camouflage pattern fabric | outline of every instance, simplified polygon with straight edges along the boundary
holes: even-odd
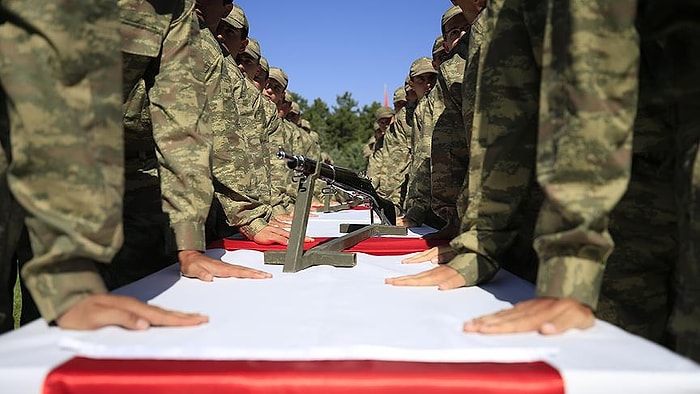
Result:
[[[432,133],[436,123],[444,110],[443,98],[440,85],[436,84],[426,96],[419,100],[414,115],[414,123],[412,129],[412,155],[406,200],[406,212],[405,217],[418,225],[423,224],[431,212],[431,184],[430,173]],[[426,223],[435,227],[436,223]],[[441,223],[436,227],[442,227]]]
[[[271,204],[274,215],[281,214],[287,214],[292,212],[296,194],[292,194],[288,189],[291,182],[291,172],[286,166],[285,161],[277,159],[276,154],[280,146],[286,151],[291,151],[289,129],[279,117],[277,109],[275,104],[267,98],[263,96],[263,109],[265,113],[266,124],[265,128],[268,134],[268,148],[270,152],[269,162],[270,172],[271,196]]]
[[[216,203],[210,213],[209,223],[217,223],[221,225],[209,225],[208,233],[215,238],[224,237],[223,231],[230,227],[235,227],[247,236],[251,238],[266,226],[271,213],[271,206],[262,202],[259,198],[264,195],[252,182],[259,177],[261,173],[252,171],[252,153],[247,151],[249,144],[261,144],[262,121],[251,106],[242,109],[238,104],[250,104],[251,101],[241,100],[241,95],[248,93],[248,86],[244,83],[245,78],[227,53],[225,57],[219,44],[210,32],[203,28],[202,33],[206,36],[204,53],[206,57],[221,63],[220,72],[220,90],[212,93],[222,102],[223,109],[221,113],[212,114],[212,128],[214,139],[214,150],[213,171]],[[251,134],[245,135],[243,124],[247,122],[257,125],[250,130]],[[246,120],[242,122],[241,110],[246,113]]]
[[[451,245],[459,254],[447,264],[458,271],[470,286],[490,279],[501,265],[527,279],[534,279],[536,260],[532,246],[532,234],[541,199],[534,175],[537,131],[540,77],[541,49],[546,17],[546,4],[533,0],[495,0],[489,2],[481,17],[484,23],[484,39],[479,58],[474,105],[473,125],[470,137],[470,155],[467,179],[465,184],[468,203],[465,211],[461,213],[461,234],[452,240]],[[470,77],[468,68],[465,78]]]
[[[139,0],[120,0],[120,7],[123,63],[124,67],[123,84],[125,147],[124,244],[110,266],[99,266],[102,276],[110,289],[124,285],[172,264],[177,250],[205,250],[205,224],[213,191],[210,168],[211,158],[211,133],[203,109],[206,98],[202,78],[203,62],[199,51],[200,43],[199,28],[192,1],[158,2]]]
[[[699,63],[697,35],[700,30],[700,24],[689,25],[682,22],[689,9],[683,8],[682,15],[678,15],[680,2],[638,1],[636,24],[641,36],[640,86],[638,110],[634,128],[632,167],[629,187],[623,198],[612,213],[610,231],[616,246],[608,261],[602,283],[598,315],[634,333],[663,344],[696,361],[700,361],[700,337],[697,329],[700,325],[700,299],[698,241],[698,192],[699,188],[697,148],[700,137],[699,98],[700,74],[690,65]],[[655,32],[659,23],[665,33]]]
[[[457,46],[448,54],[448,58],[441,64],[438,75],[438,82],[443,95],[443,101],[445,108],[437,120],[433,132],[431,146],[431,209],[457,232],[459,222],[456,202],[466,175],[469,156],[469,152],[462,111],[462,86],[466,64],[469,37],[466,33],[460,40]]]
[[[123,134],[121,124],[118,8],[115,3],[100,1],[65,1],[11,0],[0,3],[0,15],[4,21],[0,26],[0,81],[3,93],[3,111],[7,111],[9,121],[3,121],[0,131],[0,177],[0,206],[4,207],[8,198],[15,198],[24,211],[0,222],[1,233],[20,226],[25,211],[34,257],[22,268],[22,274],[43,318],[52,322],[76,303],[92,294],[103,293],[107,290],[95,269],[95,262],[108,263],[120,247],[122,240],[121,214],[123,187]],[[16,246],[1,244],[2,249]]]
[[[607,229],[607,216],[625,192],[630,172],[632,131],[638,95],[639,39],[634,24],[636,0],[624,1],[550,2],[545,40],[538,145],[537,178],[546,195],[537,226],[534,244],[540,259],[537,286],[538,296],[571,297],[593,308],[597,307],[600,286],[606,261],[614,245]],[[589,48],[596,48],[593,55]]]

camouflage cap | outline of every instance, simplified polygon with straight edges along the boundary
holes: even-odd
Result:
[[[426,57],[422,57],[415,60],[412,64],[410,68],[409,77],[412,78],[419,75],[428,73],[432,73],[437,74],[437,72],[433,66],[431,59]]]
[[[400,87],[395,90],[395,91],[393,95],[393,103],[395,104],[398,102],[402,101],[406,101],[406,94],[405,87]]]
[[[231,12],[224,18],[222,20],[230,25],[235,28],[248,30],[249,26],[248,21],[242,8],[234,4]]]
[[[249,55],[254,59],[259,62],[261,58],[261,51],[260,46],[257,40],[254,39],[249,37],[248,39],[248,43],[245,50],[245,53]]]
[[[273,79],[282,85],[285,89],[288,85],[288,77],[284,71],[282,69],[274,67],[269,68],[269,77],[267,78]]]
[[[389,118],[393,116],[395,114],[394,110],[390,107],[383,106],[383,107],[378,108],[375,112],[375,119],[377,120],[385,118]]]
[[[443,14],[441,22],[441,28],[442,34],[446,34],[445,27],[446,25],[449,20],[456,16],[461,15],[462,15],[462,10],[459,6],[453,5]]]
[[[435,56],[435,55],[445,51],[445,49],[443,45],[444,39],[442,35],[439,35],[435,40],[432,49],[432,55]]]
[[[285,91],[284,101],[287,102],[292,103],[293,105],[294,101],[293,97],[289,91]]]
[[[259,59],[259,64],[264,73],[269,73],[270,69],[269,64],[266,58],[261,56],[260,61]]]
[[[302,128],[308,131],[309,130],[311,130],[311,125],[309,121],[305,119],[301,119],[300,123]]]
[[[291,107],[289,113],[300,115],[300,107],[298,103],[296,102],[292,102]],[[287,96],[285,94],[285,100],[287,100]]]

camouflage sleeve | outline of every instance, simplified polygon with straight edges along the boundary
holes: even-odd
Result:
[[[434,212],[448,223],[457,223],[457,212],[456,201],[465,178],[469,154],[468,146],[462,112],[462,85],[465,66],[465,60],[458,52],[441,65],[438,78],[443,94],[444,110],[437,120],[433,131],[431,147],[431,206]]]
[[[234,80],[235,76],[230,71],[231,63],[225,60],[217,41],[208,30],[203,29],[203,52],[206,58],[217,62],[216,73],[219,88],[209,92],[211,122],[213,133],[213,148],[214,152],[212,170],[214,181],[215,196],[221,205],[228,225],[236,227],[250,239],[266,226],[271,212],[270,206],[250,196],[250,185],[249,181],[254,174],[250,173],[251,163],[245,137],[241,131],[238,100],[233,99],[236,87],[241,88]]]
[[[534,244],[540,259],[537,289],[538,296],[571,297],[592,307],[596,307],[606,259],[612,251],[613,243],[607,231],[607,216],[625,192],[629,176],[632,128],[635,117],[638,87],[639,45],[635,24],[636,0],[606,1],[598,0],[585,2],[565,1],[550,1],[544,52],[539,131],[537,176],[546,196],[538,221]]]
[[[178,250],[192,249],[205,250],[204,228],[213,192],[210,166],[211,160],[211,130],[203,119],[203,110],[206,99],[202,74],[203,66],[200,48],[201,44],[198,23],[195,15],[193,2],[186,2],[187,6],[181,16],[173,21],[161,47],[160,70],[149,93],[154,138],[156,142],[159,161],[159,170],[164,211],[169,214],[171,226],[175,234]]]
[[[416,110],[416,116],[421,118],[413,127],[419,129],[415,136],[415,146],[413,156],[413,161],[406,199],[406,213],[405,217],[419,225],[423,223],[431,207],[432,192],[431,187],[431,156],[432,135],[437,120],[442,115],[444,108],[441,91],[439,85],[432,89],[419,106],[420,110]]]
[[[403,211],[406,190],[408,185],[406,179],[410,164],[410,148],[406,131],[409,126],[405,123],[406,109],[402,108],[395,116],[395,121],[390,125],[388,130],[384,137],[384,150],[383,155],[386,157],[381,161],[392,164],[384,166],[380,184],[377,191],[395,204],[399,211]]]
[[[95,262],[109,263],[122,244],[121,208],[124,189],[123,144],[123,129],[121,125],[121,64],[119,31],[119,12],[115,2],[15,0],[0,3],[0,78],[4,93],[1,105],[7,107],[11,128],[0,130],[0,176],[8,182],[0,182],[0,200],[13,195],[26,211],[26,225],[29,229],[34,257],[23,267],[22,274],[43,318],[51,322],[87,296],[108,291],[95,268]],[[1,228],[13,223],[0,223]]]
[[[291,183],[292,171],[288,169],[284,161],[276,158],[273,154],[270,159],[271,203],[273,207],[274,214],[281,214],[293,212],[295,198],[288,189]],[[289,129],[283,120],[279,118],[275,106],[271,101],[267,100],[265,104],[267,115],[276,119],[277,126],[269,135],[269,142],[270,150],[275,153],[280,147],[287,151],[292,151],[292,147],[290,143]]]
[[[529,205],[528,198],[535,183],[534,172],[535,163],[540,79],[539,54],[546,15],[546,5],[535,3],[527,11],[519,2],[503,1],[490,1],[483,13],[483,42],[479,57],[475,84],[466,83],[465,88],[470,89],[474,86],[474,111],[470,139],[470,156],[467,175],[460,198],[461,233],[450,242],[458,254],[448,265],[458,271],[469,285],[479,284],[492,278],[511,253],[521,230],[534,228],[534,219],[529,223],[523,220],[524,212]],[[531,241],[527,240],[527,250],[521,250],[523,255],[531,252]],[[514,259],[519,265],[524,258],[515,253]],[[469,95],[464,95],[466,105]]]

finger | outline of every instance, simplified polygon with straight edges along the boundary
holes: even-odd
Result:
[[[146,304],[134,298],[109,294],[101,295],[101,303],[107,306],[120,309],[126,312],[134,314],[140,318],[145,320],[152,326],[188,326],[197,325],[208,322],[208,317],[197,313],[187,313],[163,309],[159,307]]]
[[[263,271],[247,267],[236,265],[229,264],[224,262],[222,262],[216,266],[213,271],[217,277],[234,277],[239,278],[262,279],[269,278],[273,276],[271,274]]]
[[[430,261],[435,257],[437,257],[438,253],[437,248],[434,247],[427,250],[425,250],[414,255],[406,258],[402,260],[402,264],[407,264],[420,263]]]

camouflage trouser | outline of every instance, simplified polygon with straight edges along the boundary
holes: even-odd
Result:
[[[0,175],[4,178],[0,188],[0,200],[11,194],[26,212],[25,222],[29,232],[34,258],[23,267],[22,274],[44,318],[53,320],[76,302],[92,293],[104,292],[104,287],[95,271],[94,261],[108,262],[121,244],[121,197],[123,190],[122,154],[123,136],[120,124],[121,105],[118,12],[116,3],[99,0],[69,1],[25,0],[3,0],[0,4],[0,78],[9,116],[9,129],[0,130],[4,153],[0,162]],[[13,216],[11,220],[1,222],[0,227],[21,226],[21,217]]]

